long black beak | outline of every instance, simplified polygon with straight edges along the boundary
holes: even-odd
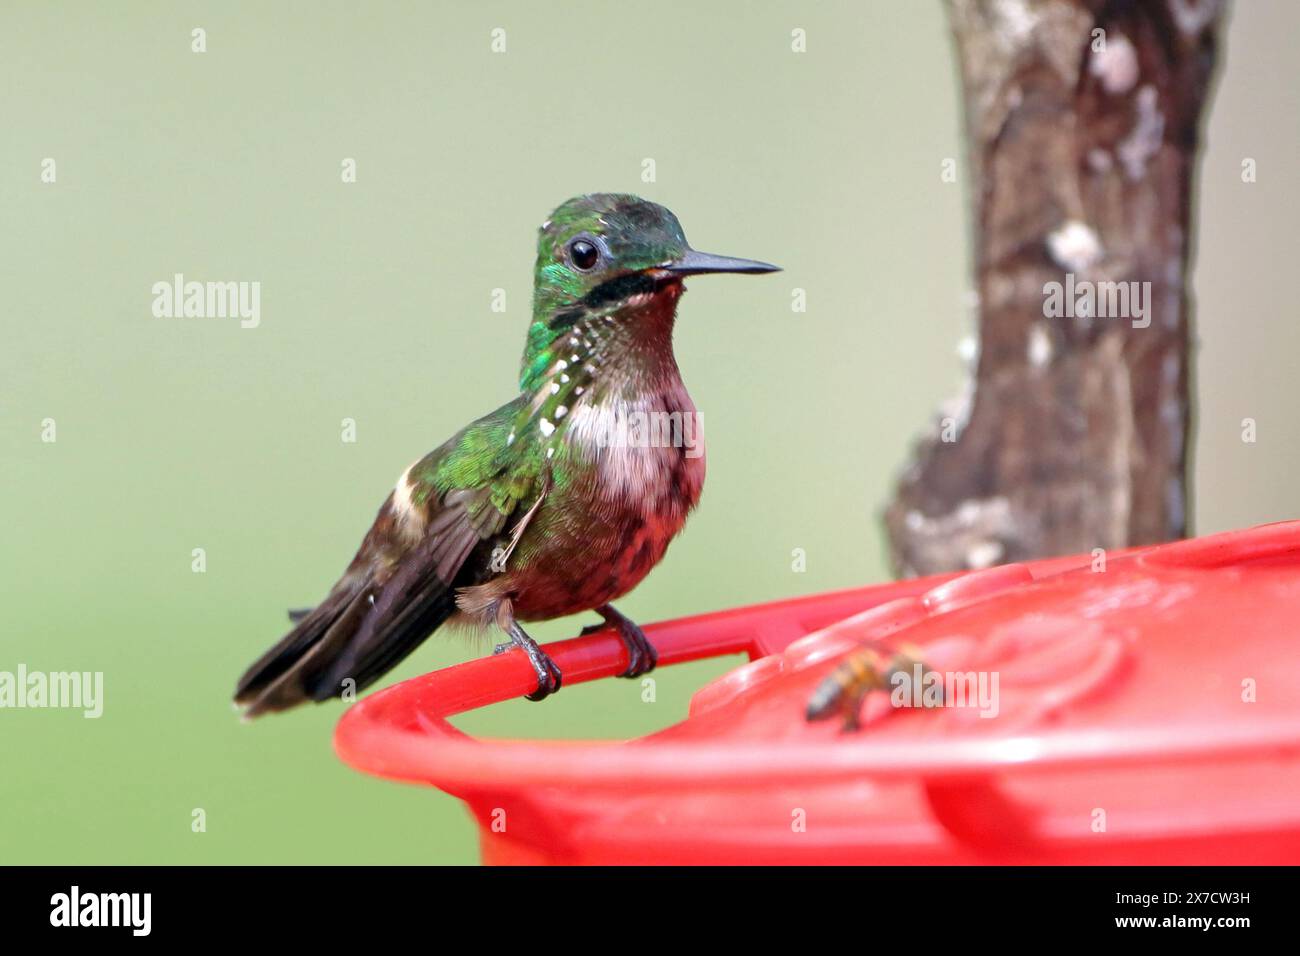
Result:
[[[660,267],[665,271],[679,276],[715,273],[736,273],[759,274],[781,271],[780,267],[760,261],[722,256],[688,250],[684,255]]]

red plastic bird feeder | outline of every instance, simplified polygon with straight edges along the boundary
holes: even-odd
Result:
[[[577,864],[820,863],[935,864],[966,863],[1297,863],[1300,854],[1300,530],[1300,520],[1111,555],[1103,564],[1089,556],[1010,565],[962,575],[909,581],[719,612],[649,626],[662,666],[744,650],[752,661],[697,691],[687,719],[658,733],[626,742],[476,740],[451,727],[446,717],[533,691],[535,675],[523,655],[510,653],[457,665],[375,693],[349,709],[336,728],[337,753],[356,769],[393,779],[431,784],[466,801],[479,822],[484,862]],[[997,692],[981,706],[894,707],[885,692],[867,697],[857,733],[803,718],[809,695],[838,662],[865,642],[913,646],[936,674],[984,675]],[[627,666],[622,642],[606,632],[548,645],[568,684],[614,676]],[[491,830],[495,808],[507,811],[506,832]]]

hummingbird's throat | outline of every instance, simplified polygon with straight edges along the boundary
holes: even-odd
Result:
[[[535,371],[522,385],[532,398],[514,429],[519,435],[535,425],[545,438],[564,431],[575,409],[590,403],[634,400],[681,382],[672,348],[672,332],[677,301],[683,289],[679,279],[666,281],[650,273],[636,273],[636,282],[623,283],[620,296],[605,295],[584,300],[579,307],[557,312],[546,325],[553,336],[530,363]]]

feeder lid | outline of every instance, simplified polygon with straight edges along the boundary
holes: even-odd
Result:
[[[1294,622],[1300,613],[1300,522],[1290,522],[1126,552],[1009,565],[962,575],[909,581],[705,615],[645,628],[665,664],[745,650],[753,660],[697,691],[686,721],[628,743],[473,740],[451,727],[446,716],[531,691],[534,673],[521,655],[509,654],[458,665],[379,692],[351,707],[339,724],[335,745],[347,763],[385,777],[431,783],[466,799],[481,822],[485,860],[492,862],[1176,862],[1279,862],[1300,856],[1300,678]],[[943,706],[898,706],[885,691],[866,698],[858,731],[846,734],[835,721],[809,723],[803,715],[812,692],[846,657],[868,642],[907,648],[943,681]],[[569,683],[617,674],[627,665],[621,641],[607,632],[547,646]],[[492,814],[504,809],[510,822],[504,834],[492,827]]]

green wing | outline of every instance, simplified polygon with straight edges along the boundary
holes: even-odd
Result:
[[[391,668],[455,610],[455,589],[485,578],[489,573],[487,543],[508,531],[512,520],[517,522],[542,495],[544,459],[531,443],[508,440],[515,422],[524,406],[524,396],[473,423],[415,465],[407,472],[412,505],[428,519],[419,542],[402,552],[390,576],[373,587],[374,604],[324,683],[331,688],[350,675],[360,688]],[[465,567],[471,555],[482,567]]]
[[[523,396],[466,427],[453,438],[412,467],[409,476],[413,504],[429,515],[427,534],[442,534],[459,525],[473,527],[482,541],[499,534],[508,518],[517,512],[521,513],[534,503],[543,485],[544,457],[533,441],[511,439],[526,407],[527,397]]]
[[[385,502],[350,567],[323,603],[299,619],[295,628],[245,672],[236,689],[236,702],[247,706],[247,717],[337,695],[350,678],[359,692],[398,663],[456,610],[456,588],[490,575],[488,543],[519,523],[545,492],[544,458],[535,443],[508,440],[517,417],[527,411],[522,397],[475,422],[411,467],[406,476],[412,510],[424,518],[418,540],[411,541],[408,516],[392,494]],[[471,555],[482,567],[466,567]]]

